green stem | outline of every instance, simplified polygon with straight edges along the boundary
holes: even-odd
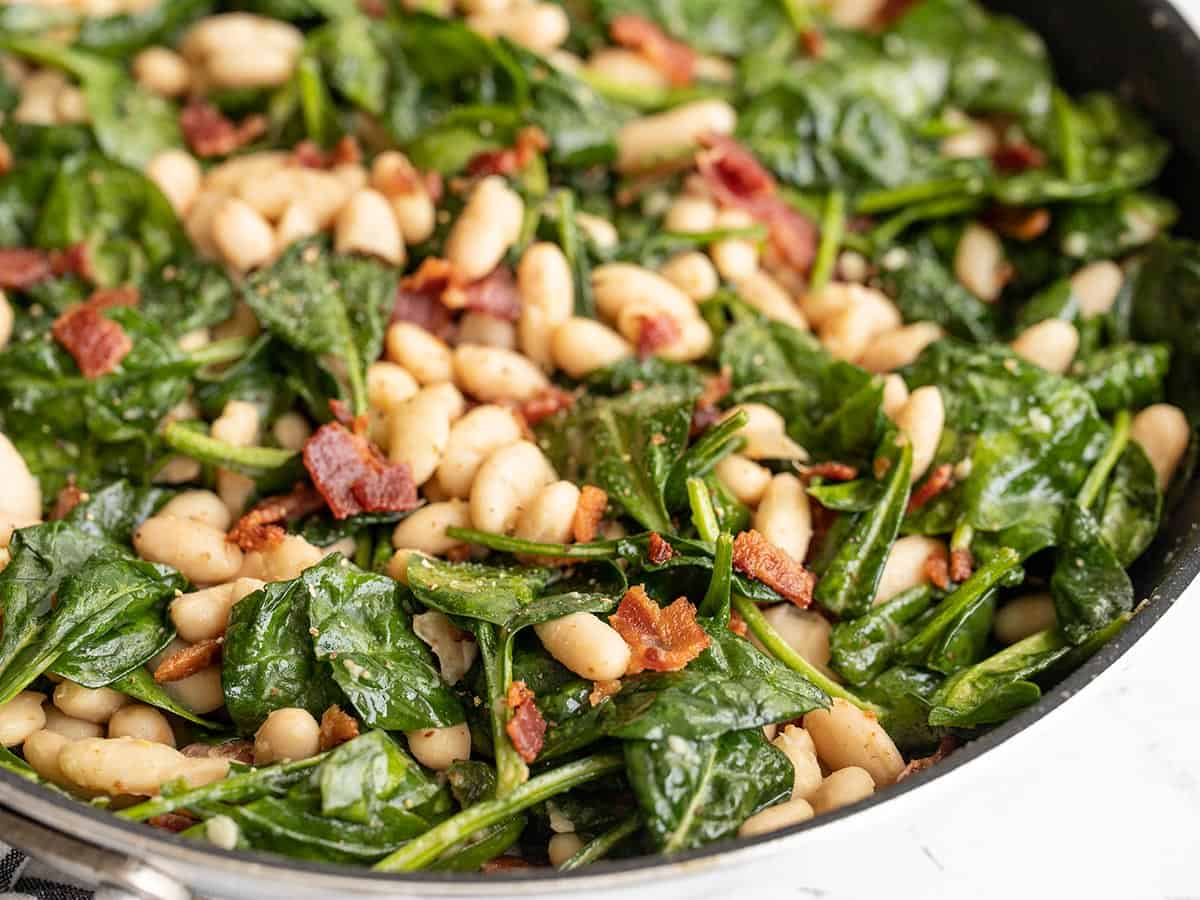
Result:
[[[447,527],[446,532],[447,537],[506,553],[577,559],[611,559],[617,556],[618,541],[612,540],[575,545],[534,542],[510,537],[500,534],[459,527]]]
[[[637,831],[640,826],[640,817],[635,814],[623,820],[608,831],[593,839],[557,868],[561,871],[571,871],[588,865],[604,857],[619,843]]]
[[[1077,497],[1078,505],[1084,509],[1090,508],[1124,451],[1130,439],[1131,413],[1127,410],[1122,410],[1115,414],[1113,422],[1113,433],[1103,454],[1090,471]]]
[[[692,521],[702,539],[710,544],[716,541],[720,533],[720,527],[707,485],[700,478],[688,478],[687,483],[687,492],[692,514]]]
[[[500,822],[542,801],[602,776],[624,770],[624,757],[619,752],[589,756],[552,770],[527,781],[506,797],[476,804],[449,818],[375,864],[374,869],[380,871],[415,871],[429,865],[451,847],[480,829]]]
[[[274,471],[292,462],[297,454],[293,451],[258,446],[250,447],[238,447],[203,434],[178,422],[173,422],[164,429],[162,436],[166,443],[174,449],[201,462],[234,470],[252,477]]]
[[[874,214],[912,205],[912,204],[942,198],[952,195],[978,193],[972,191],[967,180],[960,177],[946,177],[902,186],[897,188],[882,189],[866,192],[860,195],[855,206],[855,212],[862,214]]]
[[[255,342],[256,338],[246,337],[236,337],[212,342],[187,354],[188,360],[199,368],[207,366],[229,362],[239,359],[249,351]]]
[[[1059,90],[1055,90],[1053,97],[1054,122],[1057,129],[1063,170],[1068,181],[1075,182],[1084,180],[1086,176],[1086,149],[1079,133],[1078,122],[1072,102],[1066,94]]]
[[[119,817],[132,821],[141,821],[199,803],[213,801],[239,804],[252,800],[280,787],[295,782],[296,776],[320,765],[329,755],[328,751],[306,759],[241,773],[211,784],[167,796],[160,796],[126,808],[116,813]]]
[[[781,0],[784,11],[796,32],[801,33],[812,27],[812,11],[804,0]]]
[[[512,634],[488,623],[480,623],[476,634],[483,660],[489,707],[489,716],[492,728],[493,749],[497,774],[496,797],[502,800],[528,781],[528,767],[517,752],[507,732],[507,727],[511,714],[506,701],[508,689],[512,679]]]
[[[834,190],[828,195],[820,225],[821,241],[811,270],[809,290],[814,293],[821,291],[829,281],[832,276],[845,228],[846,197],[842,191]]]
[[[830,696],[845,699],[861,709],[882,714],[881,708],[857,696],[823,673],[791,647],[783,637],[774,629],[754,602],[742,595],[734,594],[732,598],[733,606],[745,621],[750,631],[777,660],[803,676]]]
[[[724,625],[728,623],[732,585],[732,571],[733,537],[727,532],[722,532],[717,538],[714,557],[713,572],[706,594],[701,603],[698,611],[701,616],[715,619]]]

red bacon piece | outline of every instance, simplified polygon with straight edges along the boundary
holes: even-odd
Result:
[[[951,549],[950,557],[949,574],[952,582],[961,583],[971,577],[974,567],[974,558],[969,548]]]
[[[594,540],[597,534],[599,524],[607,507],[608,501],[607,493],[596,485],[584,484],[581,490],[572,521],[572,536],[577,543],[588,543]]]
[[[316,169],[328,169],[343,164],[359,163],[363,156],[356,137],[346,135],[341,138],[330,151],[326,152],[314,141],[304,140],[295,145],[292,152],[292,160],[302,167]]]
[[[573,406],[575,399],[574,395],[555,386],[550,386],[530,399],[522,403],[518,410],[527,424],[531,427],[563,410],[568,410]]]
[[[808,466],[804,474],[809,478],[821,478],[829,481],[844,482],[854,480],[858,475],[858,470],[854,467],[844,463],[829,461]]]
[[[680,597],[663,609],[646,594],[643,586],[637,585],[628,590],[609,622],[631,648],[631,656],[625,674],[632,675],[646,670],[664,672],[681,670],[709,646],[710,638],[696,621],[696,609],[686,598]]]
[[[655,565],[661,565],[665,563],[675,556],[675,551],[671,544],[655,532],[651,532],[649,538],[647,556],[648,561]]]
[[[346,713],[337,705],[332,705],[324,711],[320,722],[319,739],[319,749],[323,751],[328,750],[347,742],[360,735],[358,721]]]
[[[674,87],[685,87],[693,83],[698,57],[697,52],[686,44],[670,37],[658,25],[646,18],[633,14],[624,14],[616,17],[610,22],[609,29],[611,37],[616,44],[634,51],[640,55],[664,76]]]
[[[897,777],[897,783],[931,767],[944,759],[959,746],[958,738],[949,735],[942,738],[936,751],[929,756],[911,760]]]
[[[54,506],[48,518],[52,520],[60,520],[65,518],[78,504],[88,497],[76,484],[73,475],[68,475],[68,482],[58,492]]]
[[[526,685],[524,681],[515,681],[510,684],[506,698],[506,703],[512,712],[505,729],[514,747],[525,762],[530,763],[535,761],[542,748],[547,725],[535,701],[535,695]]]
[[[619,693],[622,687],[622,682],[618,679],[614,680],[593,681],[593,689],[589,694],[588,700],[590,706],[595,707],[608,698]]]
[[[730,618],[728,624],[728,629],[733,633],[741,637],[746,637],[748,630],[748,624],[737,610],[730,610]]]
[[[253,762],[253,742],[248,740],[231,740],[218,744],[195,743],[184,746],[180,752],[190,758],[206,758],[229,759],[249,765]]]
[[[82,374],[87,378],[97,378],[113,371],[132,348],[132,341],[118,323],[104,317],[103,310],[118,306],[132,306],[138,302],[138,292],[130,286],[98,290],[86,301],[68,310],[56,319],[51,328],[53,336],[74,358]]]
[[[733,567],[739,571],[770,587],[800,608],[807,608],[811,602],[815,576],[783,550],[770,542],[757,529],[739,533],[734,541],[733,556]]]
[[[984,217],[986,222],[995,230],[1004,236],[1025,242],[1034,240],[1046,232],[1052,223],[1051,211],[1043,207],[1035,208],[996,206],[990,209]]]
[[[29,248],[9,248],[0,250],[0,289],[23,290],[51,277],[54,271],[49,255],[40,250]]]
[[[911,496],[907,508],[908,513],[918,510],[950,487],[953,480],[953,464],[945,463],[934,469]]]
[[[202,101],[192,101],[181,111],[179,123],[185,139],[191,149],[197,156],[206,157],[226,155],[254,141],[267,130],[267,121],[265,116],[258,114],[247,116],[239,123],[235,123],[212,104]]]
[[[317,511],[325,505],[324,499],[316,489],[308,485],[297,484],[289,494],[266,498],[238,519],[227,535],[227,540],[238,545],[245,552],[264,550],[282,541],[286,532],[278,523],[308,515]]]
[[[452,308],[463,308],[511,322],[516,322],[520,315],[520,297],[512,271],[508,266],[500,265],[485,277],[461,287],[452,284],[442,296],[443,303]]]
[[[197,643],[183,647],[171,654],[158,665],[153,674],[154,680],[159,683],[167,683],[179,681],[197,673],[211,665],[219,658],[222,652],[223,638],[204,639]]]
[[[779,196],[776,183],[769,173],[750,152],[733,139],[725,136],[710,134],[700,140],[706,149],[697,156],[697,165],[719,202],[726,206],[741,208],[769,229],[771,242],[782,261],[800,272],[806,272],[814,260],[818,239],[817,227]]]
[[[390,322],[410,322],[443,339],[447,339],[453,331],[453,320],[451,312],[441,301],[443,293],[454,284],[454,269],[447,260],[435,257],[428,257],[421,263],[416,272],[400,280]]]
[[[998,171],[1007,174],[1016,174],[1033,169],[1043,168],[1046,164],[1046,156],[1039,148],[1025,141],[1019,141],[1002,144],[992,155],[992,163]]]
[[[676,320],[667,314],[658,314],[650,316],[642,316],[639,321],[637,344],[637,352],[640,357],[645,358],[649,357],[678,340],[682,335],[682,329]]]
[[[948,587],[950,582],[949,571],[949,558],[943,547],[930,554],[924,565],[924,572],[927,579],[938,588],[944,590]]]
[[[175,833],[183,832],[197,823],[197,820],[183,813],[171,812],[154,816],[146,820],[147,824],[155,828]]]
[[[551,143],[544,132],[536,126],[528,126],[519,130],[513,147],[484,151],[476,155],[469,160],[466,167],[467,174],[474,177],[493,175],[509,176],[520,172],[536,157],[547,150]]]
[[[364,436],[354,434],[339,423],[327,423],[305,442],[302,455],[305,467],[335,518],[341,519],[364,512],[392,512],[413,509],[418,503],[417,494],[408,465],[404,463],[391,464]]]
[[[56,275],[74,274],[88,281],[95,281],[95,275],[92,265],[89,246],[84,242],[78,242],[63,250],[52,251],[50,257],[52,266]]]

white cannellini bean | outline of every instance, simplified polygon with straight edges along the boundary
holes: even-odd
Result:
[[[993,633],[1002,644],[1011,645],[1041,631],[1054,627],[1058,623],[1053,598],[1047,593],[1022,595],[1007,602],[997,610],[993,623]]]
[[[957,110],[948,110],[944,117],[949,123],[958,126],[959,130],[943,138],[939,146],[939,152],[944,157],[952,159],[965,159],[990,157],[999,146],[999,138],[994,127],[987,123],[974,120]]]
[[[804,715],[803,725],[813,740],[819,759],[834,770],[856,765],[867,771],[877,786],[893,784],[906,764],[895,744],[874,716],[841,698],[833,698],[830,710],[818,709]]]
[[[1071,292],[1077,299],[1081,316],[1087,318],[1108,312],[1113,306],[1124,283],[1124,274],[1120,266],[1109,260],[1103,260],[1086,265],[1073,274],[1070,280]]]
[[[788,292],[769,273],[756,269],[749,274],[734,281],[734,286],[741,298],[770,319],[782,322],[800,330],[808,330],[808,321],[804,314]]]
[[[469,633],[462,631],[441,611],[432,610],[413,617],[413,632],[429,646],[438,659],[442,677],[449,684],[456,684],[470,669],[478,654],[478,646]]]
[[[447,727],[423,729],[405,732],[411,754],[423,765],[435,771],[445,771],[454,761],[470,759],[471,737],[469,727],[466,722]]]
[[[814,809],[807,800],[797,797],[764,809],[749,818],[739,827],[738,833],[739,837],[749,837],[766,834],[810,820],[815,816]]]
[[[456,380],[463,390],[482,402],[489,403],[504,400],[521,402],[532,398],[549,387],[549,382],[540,368],[527,358],[516,352],[495,347],[464,344],[457,347],[453,354]]]
[[[798,477],[789,473],[782,473],[773,477],[764,492],[753,518],[754,526],[767,540],[781,549],[798,562],[804,562],[813,533],[809,500],[803,484]]]
[[[927,471],[936,453],[945,421],[945,410],[940,391],[935,385],[928,385],[916,389],[894,417],[895,425],[906,435],[912,446],[912,483],[917,482]]]
[[[1187,449],[1191,436],[1191,432],[1186,416],[1181,409],[1170,404],[1160,403],[1147,407],[1134,416],[1131,426],[1130,438],[1141,445],[1156,472],[1160,491],[1167,488]]]
[[[551,342],[552,357],[556,365],[573,378],[582,378],[594,371],[612,364],[633,354],[633,346],[613,329],[598,321],[584,317],[572,317],[557,327],[554,331]]]
[[[659,273],[678,288],[691,299],[698,302],[708,299],[716,293],[720,286],[720,280],[716,270],[709,258],[699,251],[689,251],[679,254],[669,260],[660,268]]]
[[[147,163],[145,173],[148,178],[156,184],[170,203],[176,214],[182,218],[188,214],[200,190],[202,171],[198,162],[190,153],[181,149],[168,149],[158,153]]]
[[[763,614],[789,646],[810,663],[829,674],[829,662],[831,657],[830,642],[832,627],[825,618],[815,611],[799,609],[789,603],[780,603],[770,608]]]
[[[889,298],[879,290],[862,284],[843,282],[831,282],[818,292],[805,294],[801,301],[802,308],[812,326],[819,330],[834,316],[855,306],[864,305],[878,307],[883,303],[890,303]]]
[[[1025,329],[1012,343],[1011,348],[1022,359],[1047,371],[1059,374],[1066,373],[1078,350],[1080,339],[1078,331],[1071,322],[1054,318],[1041,321]]]
[[[225,633],[232,608],[239,601],[262,587],[265,583],[257,578],[241,577],[231,582],[180,595],[172,601],[169,607],[169,613],[179,635],[184,640],[192,643],[219,637]]]
[[[750,460],[777,459],[806,461],[808,457],[807,452],[787,436],[784,419],[778,412],[764,404],[754,403],[738,404],[731,409],[726,417],[743,410],[748,415],[748,423],[738,432],[747,442],[740,452]]]
[[[908,365],[915,361],[926,347],[944,337],[944,331],[934,322],[915,322],[892,331],[886,332],[872,339],[858,359],[858,365],[870,372],[885,373]]]
[[[376,361],[369,366],[367,372],[368,401],[371,408],[386,413],[390,412],[418,393],[420,386],[414,377],[402,366],[396,363],[385,361]]]
[[[499,176],[488,176],[480,181],[473,190],[463,210],[451,229],[444,248],[444,254],[461,278],[467,281],[477,280],[489,274],[500,262],[519,234],[524,214],[524,204],[520,196]]]
[[[197,715],[205,715],[224,707],[224,696],[221,679],[221,666],[217,664],[205,668],[196,673],[178,681],[172,682],[162,685],[170,697]]]
[[[44,728],[47,719],[42,705],[46,699],[43,694],[31,691],[22,691],[10,700],[0,706],[0,747],[13,747],[22,744],[31,734]]]
[[[519,440],[523,433],[521,424],[512,410],[507,407],[486,403],[468,412],[452,426],[437,471],[437,484],[451,497],[465,498],[469,496],[471,485],[482,462],[493,450]]]
[[[709,251],[715,265],[722,277],[729,281],[736,282],[749,278],[759,267],[759,246],[754,240],[741,237],[728,237],[712,244]],[[753,219],[742,210],[726,209],[719,213],[715,224],[718,229],[739,229],[753,226]]]
[[[793,765],[794,775],[792,798],[808,798],[819,788],[823,778],[814,743],[810,735],[802,728],[788,723],[772,740],[773,745],[786,754]]]
[[[961,284],[985,302],[993,302],[998,299],[1010,276],[1011,269],[1005,258],[1003,245],[999,237],[990,229],[977,223],[971,223],[965,228],[957,246],[954,261],[954,273]]]
[[[0,289],[0,351],[6,348],[11,338],[13,330],[15,318],[14,310],[5,293]]]
[[[843,28],[852,29],[862,29],[873,25],[880,13],[886,5],[886,0],[831,0],[827,5],[829,14],[834,23]]]
[[[8,438],[0,431],[0,484],[4,484],[4,491],[0,499],[0,546],[8,546],[10,531],[41,521],[42,498],[38,480],[33,476],[20,453]]]
[[[737,114],[733,107],[723,100],[710,99],[690,102],[667,111],[632,120],[621,127],[617,135],[618,153],[617,168],[624,173],[647,168],[659,162],[685,152],[696,145],[704,134],[730,135],[736,127]]]
[[[405,243],[411,245],[423,242],[432,235],[436,227],[436,208],[428,193],[422,176],[405,156],[397,151],[386,151],[377,155],[373,162],[370,177],[370,185],[389,199]]]
[[[351,195],[337,217],[335,229],[335,249],[342,254],[355,252],[375,256],[393,265],[402,265],[406,257],[404,241],[390,204],[382,194],[369,188],[364,188]]]
[[[717,225],[718,211],[716,205],[708,198],[684,194],[674,200],[664,219],[663,226],[667,231],[681,233],[700,233],[712,231]]]
[[[598,248],[604,250],[611,249],[616,246],[619,241],[619,235],[615,226],[609,221],[602,217],[580,211],[575,218],[576,223],[583,231],[586,237]]]
[[[561,866],[579,851],[584,845],[582,839],[573,832],[555,833],[548,842],[547,853],[550,864],[555,867]]]
[[[835,771],[825,778],[821,786],[809,799],[814,812],[818,815],[851,805],[871,796],[874,792],[876,785],[871,775],[866,769],[856,766],[849,766]]]
[[[574,307],[574,280],[568,260],[562,250],[555,244],[547,242],[535,242],[525,251],[517,268],[517,281],[521,302],[521,309],[518,330],[520,345],[523,352],[544,368],[552,367],[551,342],[554,328],[571,317]]]
[[[654,90],[661,90],[669,88],[670,84],[665,75],[643,56],[631,50],[609,47],[603,47],[598,49],[589,56],[586,63],[586,71],[591,75],[626,86]]]
[[[899,538],[891,547],[878,583],[873,603],[880,604],[911,588],[927,583],[926,561],[933,555],[945,557],[948,552],[944,542],[935,538],[919,535],[910,535]]]
[[[308,439],[312,434],[312,429],[304,415],[296,412],[288,412],[281,415],[272,426],[272,434],[281,448],[297,451],[301,450]]]
[[[446,528],[451,527],[471,527],[469,504],[460,498],[429,504],[417,510],[397,524],[392,535],[392,546],[398,549],[409,549],[432,555],[443,555],[462,545],[460,541],[446,536]]]
[[[26,738],[21,748],[25,761],[43,778],[62,787],[69,787],[72,785],[62,772],[58,764],[58,757],[64,747],[73,739],[45,728],[34,732]]]
[[[125,706],[115,712],[108,722],[107,736],[111,738],[130,737],[162,744],[172,747],[176,746],[175,736],[165,715],[153,707],[142,703],[134,703]]]
[[[662,275],[640,266],[629,263],[610,263],[596,267],[592,273],[592,285],[598,313],[610,320],[617,320],[624,308],[629,305],[650,302],[658,309],[679,321],[696,315],[696,306],[694,301]]]
[[[320,562],[326,555],[324,550],[313,545],[300,535],[289,534],[281,541],[265,550],[247,553],[239,573],[239,581],[246,579],[254,579],[266,582],[289,580],[297,577],[306,569]]]
[[[460,319],[458,325],[458,344],[463,345],[470,344],[487,346],[508,350],[515,350],[517,343],[517,332],[515,324],[507,319],[481,312],[468,311]]]
[[[853,362],[860,358],[877,336],[899,329],[903,321],[894,303],[879,291],[867,289],[850,294],[851,302],[844,308],[825,319],[819,329],[819,337],[825,348],[836,358]]]
[[[446,382],[426,387],[392,411],[389,417],[389,459],[393,462],[406,462],[410,467],[415,485],[421,485],[430,479],[436,470],[449,439],[451,423],[462,414],[464,403],[462,396],[452,384]]]
[[[555,472],[538,447],[529,441],[519,441],[492,451],[480,466],[470,492],[470,510],[472,523],[476,529],[506,534],[510,532],[524,508],[529,505],[542,487],[556,480]]]
[[[211,584],[224,582],[236,577],[242,564],[242,553],[238,546],[225,540],[225,532],[197,521],[159,515],[146,520],[134,531],[133,544],[142,559],[174,566],[190,581],[199,584]]]
[[[68,716],[96,724],[107,723],[113,714],[130,700],[127,696],[115,690],[106,687],[88,688],[68,680],[64,680],[55,687],[53,695],[53,703],[62,712]]]
[[[273,710],[256,732],[254,742],[254,760],[256,765],[264,765],[285,760],[303,760],[319,753],[320,725],[306,709],[290,707]]]
[[[73,717],[66,714],[53,705],[48,705],[43,707],[46,719],[44,729],[60,735],[69,740],[74,740],[87,737],[100,737],[105,734],[105,725]]]
[[[569,36],[570,26],[566,11],[556,3],[542,2],[516,6],[499,13],[479,13],[468,17],[467,24],[474,30],[488,37],[502,36],[539,54],[545,54],[558,48]]]
[[[717,463],[714,469],[716,476],[738,501],[753,509],[758,506],[772,479],[771,471],[740,454],[730,454]]]
[[[515,536],[524,540],[542,543],[569,543],[572,537],[573,521],[581,490],[570,482],[559,480],[543,487],[519,515],[514,531]]]
[[[86,790],[111,795],[131,794],[138,796],[154,796],[166,782],[181,778],[191,787],[199,787],[224,778],[229,768],[229,760],[211,757],[191,758],[164,744],[128,737],[114,738],[87,738],[65,744],[60,751],[58,762],[61,772],[68,781]]]
[[[196,521],[222,531],[228,531],[233,522],[228,510],[217,495],[211,491],[199,489],[183,491],[171,499],[159,510],[158,515],[168,516]]]
[[[169,48],[160,46],[151,46],[137,53],[132,62],[132,72],[139,85],[153,93],[166,97],[176,97],[185,93],[190,85],[191,75],[187,61],[179,54]]]
[[[898,374],[888,374],[884,380],[884,388],[882,408],[888,418],[894,420],[896,415],[908,400],[910,394],[904,379]]]
[[[423,385],[452,381],[454,374],[453,357],[448,346],[436,336],[417,325],[407,322],[397,322],[389,327],[386,336],[386,351],[388,359],[402,366]]]
[[[244,401],[234,400],[228,402],[223,409],[221,414],[213,423],[210,431],[212,438],[237,446],[250,446],[254,444],[258,436],[260,417],[256,406]]]
[[[584,678],[595,681],[618,679],[624,675],[631,656],[630,648],[618,632],[601,619],[591,613],[577,612],[557,619],[535,625],[534,629],[547,652],[568,669]]]
[[[235,197],[226,197],[215,210],[212,221],[212,238],[216,247],[227,264],[239,272],[244,273],[267,263],[273,258],[275,250],[274,232],[267,220],[245,202]]]

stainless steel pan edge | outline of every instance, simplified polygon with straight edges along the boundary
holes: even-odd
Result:
[[[1033,724],[1092,682],[1162,618],[1200,571],[1200,481],[1192,480],[1155,545],[1135,567],[1134,578],[1145,604],[1124,632],[1030,708],[951,755],[946,761],[856,806],[774,834],[744,841],[725,842],[665,859],[654,857],[596,865],[567,877],[548,870],[480,877],[429,873],[383,875],[348,867],[300,862],[255,852],[226,852],[119,819],[0,771],[0,838],[62,868],[66,873],[105,887],[105,897],[138,897],[150,900],[185,900],[194,893],[225,898],[307,897],[476,897],[580,895],[631,887],[654,879],[658,895],[677,896],[690,884],[738,869],[766,856],[802,848],[810,831],[835,836],[866,817],[895,816],[915,807],[911,793],[933,780],[943,783],[987,751]],[[1121,85],[1146,107],[1176,145],[1176,157],[1167,179],[1179,201],[1200,189],[1200,136],[1191,121],[1195,92],[1200,85],[1200,41],[1172,6],[1163,0],[1066,0],[1046,5],[1020,0],[1000,0],[992,4],[1030,19],[1062,53],[1057,59],[1070,78],[1072,66],[1085,82],[1089,72],[1107,69],[1122,73]],[[1185,208],[1185,223],[1194,234],[1200,233],[1200,208]],[[1107,33],[1105,40],[1093,40],[1096,28]]]

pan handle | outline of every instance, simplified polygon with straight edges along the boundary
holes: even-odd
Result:
[[[80,881],[96,885],[96,900],[192,900],[193,894],[187,887],[147,864],[114,851],[87,844],[36,823],[0,805],[0,833],[6,842]]]

